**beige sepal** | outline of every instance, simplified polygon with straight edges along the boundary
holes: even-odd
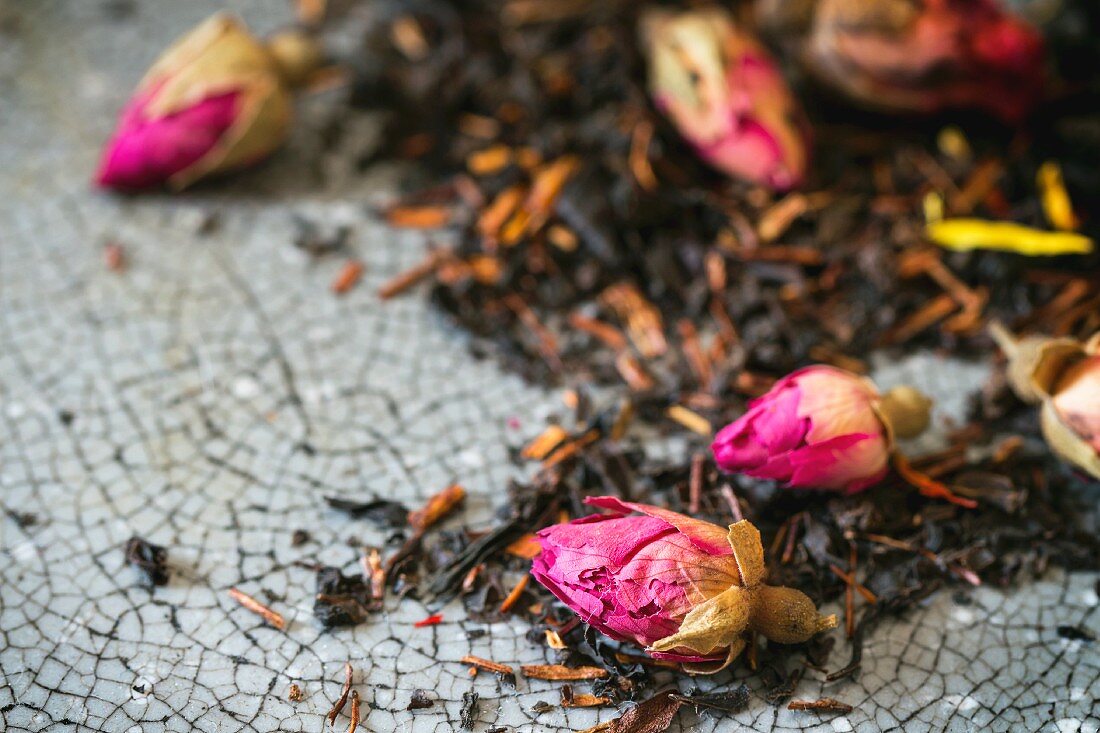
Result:
[[[681,647],[703,656],[710,655],[729,646],[741,636],[749,621],[753,590],[736,586],[732,587],[694,607],[685,617],[677,633],[654,642],[648,651],[665,652]]]
[[[764,581],[767,571],[764,561],[761,537],[757,528],[745,519],[729,526],[728,541],[733,551],[743,585],[750,588]]]
[[[1051,449],[1062,458],[1085,471],[1095,478],[1100,479],[1100,456],[1093,447],[1086,442],[1061,420],[1051,400],[1047,399],[1043,403],[1041,410],[1041,426],[1044,437]]]
[[[915,388],[903,385],[893,388],[879,398],[873,407],[886,428],[891,445],[896,438],[912,438],[922,433],[930,424],[932,400]]]
[[[678,631],[651,644],[647,652],[669,652],[679,649],[706,657],[727,648],[726,659],[715,662],[683,664],[685,671],[694,674],[708,674],[726,668],[745,648],[744,632],[750,629],[759,632],[770,640],[782,643],[796,643],[805,641],[821,631],[836,627],[836,616],[820,616],[810,598],[796,589],[763,585],[766,575],[761,538],[758,530],[747,519],[729,526],[728,541],[733,550],[743,585],[735,585],[696,606],[686,614]]]
[[[1069,338],[1056,338],[1041,336],[1014,337],[999,321],[990,324],[990,333],[1008,359],[1006,373],[1010,386],[1020,399],[1032,403],[1038,403],[1050,397],[1058,378],[1069,365],[1086,355],[1086,347],[1079,341]]]

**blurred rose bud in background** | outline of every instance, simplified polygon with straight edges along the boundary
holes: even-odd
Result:
[[[953,108],[980,108],[1011,124],[1023,120],[1042,97],[1046,83],[1047,63],[1043,39],[1037,29],[998,0],[764,0],[756,6],[759,22],[786,47],[796,49],[807,71],[821,82],[868,107],[896,111],[930,113]]]
[[[746,29],[740,28],[726,11],[716,8],[680,12],[652,9],[643,16],[641,34],[649,62],[650,88],[655,105],[667,116],[701,159],[724,173],[780,190],[799,185],[805,176],[809,157],[809,133],[803,114],[770,54]]]
[[[265,157],[285,141],[291,119],[291,89],[304,83],[322,61],[318,47],[304,34],[288,30],[264,42],[254,37],[240,21],[227,14],[216,14],[181,38],[154,63],[121,113],[116,131],[105,147],[95,181],[102,187],[132,191],[165,185],[180,189],[207,175],[247,166]]]

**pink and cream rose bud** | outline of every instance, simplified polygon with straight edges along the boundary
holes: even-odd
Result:
[[[263,42],[252,36],[240,21],[227,14],[216,14],[181,38],[154,63],[121,113],[117,128],[104,150],[95,180],[101,187],[131,191],[163,186],[179,189],[209,175],[247,166],[264,158],[286,139],[291,119],[291,89],[304,83],[321,62],[321,51],[307,35],[289,30]]]
[[[794,488],[822,489],[851,493],[861,491],[880,481],[887,474],[895,437],[912,437],[927,428],[931,401],[910,387],[898,387],[881,396],[870,380],[832,366],[812,366],[792,373],[775,384],[769,392],[750,403],[747,413],[718,433],[711,447],[718,466],[724,471],[778,480]]]
[[[680,662],[689,673],[712,673],[725,667],[745,649],[747,632],[755,631],[778,643],[798,643],[837,625],[835,616],[820,616],[812,600],[796,589],[764,585],[766,571],[759,532],[747,520],[724,528],[655,506],[625,502],[613,497],[588,498],[586,502],[614,513],[593,515],[541,530],[537,536],[543,551],[533,560],[532,575],[584,621],[612,639],[640,644],[653,657]]]
[[[1026,402],[1041,404],[1041,430],[1048,444],[1058,456],[1100,480],[1100,332],[1086,342],[1070,338],[1054,338],[1035,336],[1016,339],[1000,324],[995,323],[991,328],[994,338],[1009,359],[1007,374],[1009,383],[1018,396]]]
[[[656,107],[666,115],[703,161],[722,172],[782,191],[799,185],[807,174],[809,155],[809,126],[771,56],[758,40],[737,25],[726,11],[713,7],[680,12],[653,8],[642,17],[642,36],[650,67],[650,91]]]
[[[1041,98],[1046,80],[1046,59],[1043,40],[1039,32],[997,0],[767,0],[758,6],[762,24],[800,53],[807,71],[828,85],[866,106],[888,110],[928,113],[950,108],[981,108],[1013,124],[1023,119]]]

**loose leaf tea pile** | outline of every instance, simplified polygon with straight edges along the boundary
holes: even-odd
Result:
[[[1100,295],[1094,275],[1100,254],[1035,259],[981,251],[954,253],[941,250],[926,239],[925,203],[934,199],[946,217],[1006,218],[1038,228],[1047,227],[1035,183],[1037,170],[1047,158],[1061,159],[1078,210],[1087,211],[1100,195],[1099,148],[1077,130],[1100,128],[1095,117],[1075,116],[1073,99],[1052,106],[1027,131],[1015,132],[969,117],[966,135],[943,119],[903,124],[823,102],[810,105],[817,142],[810,180],[802,190],[783,196],[724,178],[702,164],[647,99],[634,5],[549,2],[545,7],[514,1],[464,4],[460,10],[431,5],[393,20],[417,28],[433,49],[429,57],[410,59],[386,36],[377,40],[388,50],[381,80],[365,97],[407,110],[396,117],[387,150],[418,161],[437,175],[439,184],[391,207],[385,214],[397,226],[451,227],[459,233],[455,249],[434,253],[423,272],[435,274],[434,298],[472,332],[494,343],[493,351],[534,378],[592,379],[665,394],[724,398],[758,391],[770,379],[813,360],[852,366],[874,347],[942,347],[960,353],[989,353],[984,327],[991,316],[1015,325],[1083,336],[1100,327]]]
[[[1084,53],[1062,21],[1047,31],[1052,53],[1063,65],[1055,99],[1018,131],[969,112],[904,120],[864,113],[824,95],[805,80],[795,90],[810,113],[816,144],[807,184],[786,195],[724,177],[702,164],[647,97],[636,4],[514,0],[382,6],[385,20],[364,46],[377,71],[360,83],[358,98],[392,112],[385,155],[416,162],[430,183],[382,211],[392,225],[451,232],[422,262],[381,289],[388,299],[427,279],[435,302],[475,336],[473,348],[540,382],[566,384],[574,417],[550,428],[516,458],[543,462],[532,482],[512,485],[500,523],[483,535],[442,532],[402,558],[400,582],[416,581],[424,598],[460,595],[475,619],[522,611],[535,623],[530,637],[565,665],[594,665],[610,673],[592,684],[593,694],[612,700],[635,696],[655,663],[608,642],[533,587],[512,587],[504,578],[526,570],[534,529],[590,513],[582,499],[604,493],[657,504],[723,524],[749,518],[765,537],[770,582],[801,588],[817,602],[839,601],[854,654],[846,664],[830,662],[827,638],[802,645],[809,664],[839,679],[858,671],[866,631],[882,617],[902,613],[944,585],[1005,585],[1055,563],[1070,568],[1097,568],[1097,485],[1058,462],[1042,442],[1034,415],[1010,394],[1000,373],[973,401],[969,422],[953,432],[946,450],[903,466],[905,475],[853,496],[786,491],[771,482],[721,476],[703,454],[656,463],[624,436],[633,417],[669,430],[708,436],[786,372],[817,361],[865,373],[865,355],[878,348],[896,356],[925,348],[973,358],[994,359],[988,323],[1083,338],[1100,328],[1100,256],[1088,241],[1100,233],[1096,219],[1079,221],[1081,235],[1049,233],[1100,204],[1100,117],[1088,112],[1098,90],[1065,66]],[[780,646],[759,657],[755,642],[749,653],[777,704],[791,697],[803,668]],[[913,490],[912,482],[942,482],[974,509],[927,498]],[[613,386],[624,396],[611,408],[594,412],[586,385]],[[994,219],[1022,225],[992,249],[959,238],[998,239],[985,228]],[[721,695],[675,698],[681,702],[724,711]],[[800,701],[803,709],[842,710],[843,701]]]

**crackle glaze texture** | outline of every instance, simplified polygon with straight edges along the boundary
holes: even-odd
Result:
[[[324,714],[339,691],[344,660],[354,662],[367,731],[455,731],[463,692],[482,696],[475,730],[565,731],[612,718],[616,710],[531,711],[536,701],[558,702],[558,684],[520,679],[515,691],[489,674],[471,680],[459,658],[470,653],[513,664],[545,662],[545,651],[526,642],[523,621],[482,626],[448,605],[439,627],[412,628],[429,610],[415,602],[392,603],[365,625],[324,634],[311,619],[312,573],[297,563],[319,561],[357,571],[355,544],[380,545],[386,537],[372,526],[325,510],[320,497],[387,494],[415,504],[453,480],[469,488],[469,502],[449,524],[485,527],[511,469],[506,452],[534,434],[560,402],[469,355],[465,340],[415,295],[382,305],[374,294],[379,283],[422,257],[424,237],[386,230],[367,208],[394,187],[397,171],[359,173],[349,161],[369,150],[378,120],[355,113],[338,124],[332,97],[310,101],[287,149],[260,170],[177,197],[117,198],[93,192],[88,182],[117,111],[149,60],[178,34],[221,6],[212,0],[0,0],[0,686],[0,731],[322,731]],[[685,713],[677,731],[1009,730],[1096,731],[1100,644],[1059,638],[1060,623],[1100,628],[1095,576],[1053,574],[1016,589],[945,591],[921,610],[881,626],[867,644],[863,671],[856,680],[827,687],[809,670],[797,697],[831,696],[857,706],[848,716],[826,718],[774,708],[756,696],[747,712],[721,721]],[[349,249],[367,263],[363,282],[342,299],[328,292],[341,257],[311,261],[294,247],[295,218],[349,225]],[[962,393],[980,382],[982,371],[928,358],[880,369],[882,388],[909,378],[958,415]],[[135,532],[170,548],[170,585],[149,592],[123,562],[121,546]],[[285,634],[267,627],[225,595],[231,585],[268,602],[289,619]],[[261,33],[285,22],[288,3],[231,2]],[[131,268],[121,275],[103,267],[102,245],[112,238],[125,245]],[[418,687],[439,701],[431,710],[405,711]],[[313,541],[292,548],[289,535],[301,527]],[[286,700],[292,682],[304,691],[300,703]]]

